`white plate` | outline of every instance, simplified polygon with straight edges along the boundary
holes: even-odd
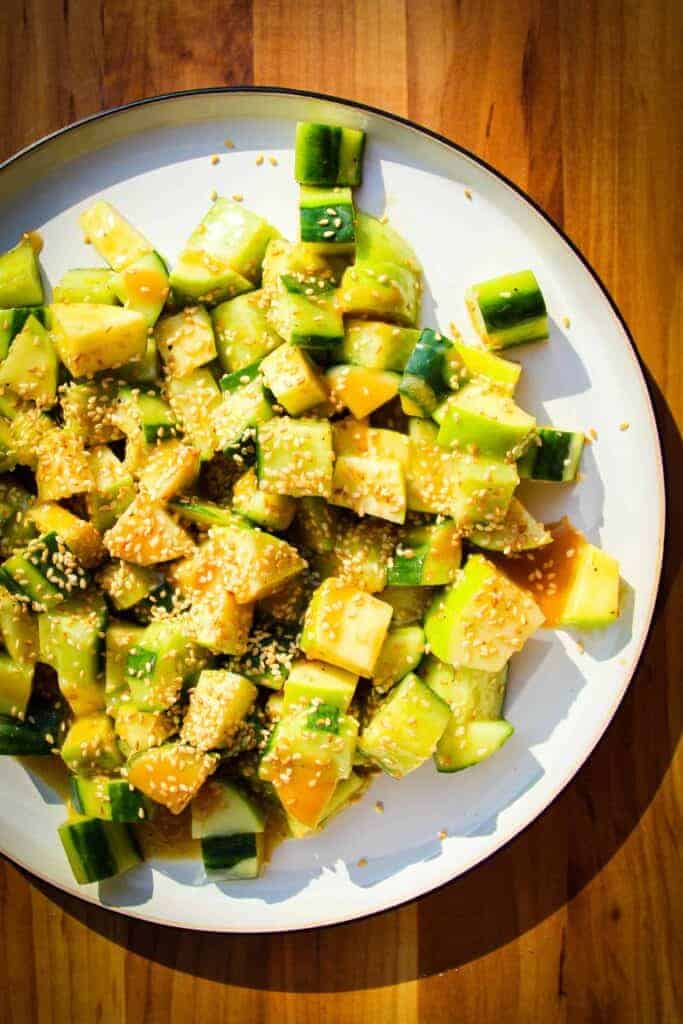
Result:
[[[55,832],[65,813],[53,794],[12,759],[0,762],[0,849],[13,860],[64,890],[125,913],[163,923],[216,931],[279,931],[340,922],[397,905],[446,882],[479,863],[530,823],[571,779],[608,726],[634,671],[649,628],[659,580],[664,532],[664,498],[661,456],[654,416],[635,350],[615,307],[591,269],[539,209],[491,169],[447,141],[381,112],[312,96],[278,91],[240,89],[183,94],[144,102],[87,120],[29,148],[6,165],[0,177],[0,248],[8,248],[26,228],[38,228],[46,239],[42,262],[52,282],[68,267],[91,264],[94,254],[83,246],[75,217],[94,199],[102,196],[115,204],[171,259],[207,207],[211,191],[244,194],[245,202],[295,238],[297,188],[293,180],[293,129],[298,119],[329,121],[365,128],[369,136],[359,205],[377,215],[385,211],[415,247],[427,274],[423,321],[447,329],[451,319],[472,338],[462,299],[466,285],[506,271],[532,266],[539,277],[552,317],[551,342],[514,353],[524,364],[519,402],[542,420],[567,428],[596,428],[600,440],[585,451],[582,483],[576,487],[526,486],[531,509],[550,520],[566,512],[578,526],[618,558],[629,590],[622,619],[613,629],[585,638],[585,654],[569,634],[539,633],[513,663],[506,714],[517,731],[499,754],[475,769],[452,776],[438,776],[430,763],[400,783],[382,777],[367,798],[337,819],[321,837],[282,844],[263,878],[255,882],[199,886],[197,862],[154,862],[98,886],[76,887]],[[277,166],[254,161],[260,152],[277,157]],[[384,800],[385,815],[374,812],[376,799]],[[236,143],[229,153],[223,145],[227,137]]]

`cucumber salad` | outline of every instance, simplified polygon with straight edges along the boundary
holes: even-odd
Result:
[[[429,760],[439,773],[457,773],[495,754],[514,732],[503,713],[509,661],[539,627],[603,628],[619,614],[619,565],[567,521],[538,523],[517,497],[521,478],[549,488],[576,480],[585,436],[538,422],[514,401],[521,366],[499,354],[517,343],[549,343],[546,304],[535,274],[526,268],[470,286],[463,300],[481,341],[475,347],[420,322],[422,272],[417,254],[387,221],[356,209],[353,190],[361,181],[365,133],[333,125],[301,122],[296,129],[295,176],[299,186],[299,241],[292,242],[240,199],[215,196],[171,268],[144,235],[102,199],[79,214],[81,231],[104,265],[66,271],[47,300],[39,265],[40,237],[29,231],[0,261],[0,755],[56,757],[69,773],[70,798],[59,837],[77,882],[92,883],[126,871],[143,859],[145,834],[181,821],[202,855],[206,879],[255,879],[267,863],[273,837],[309,837],[362,795],[378,772],[400,779]]]

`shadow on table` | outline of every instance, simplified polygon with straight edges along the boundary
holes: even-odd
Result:
[[[668,478],[669,530],[663,579],[653,628],[637,674],[612,724],[585,765],[556,801],[530,826],[493,857],[458,879],[406,907],[349,924],[304,932],[267,936],[215,935],[162,927],[110,914],[26,876],[67,913],[133,953],[177,970],[235,986],[276,991],[321,992],[380,987],[451,970],[500,948],[539,924],[579,894],[613,857],[635,829],[654,798],[667,771],[681,731],[681,722],[674,717],[670,691],[680,681],[667,678],[665,645],[679,640],[666,635],[665,610],[678,581],[683,549],[683,488],[672,473]],[[656,384],[650,380],[668,468],[683,466],[683,448],[677,427]],[[612,905],[609,912],[618,917],[621,908]]]

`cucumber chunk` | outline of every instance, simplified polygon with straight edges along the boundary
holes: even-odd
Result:
[[[202,460],[210,459],[219,446],[213,417],[221,402],[221,394],[218,386],[209,369],[201,368],[193,371],[182,378],[169,377],[166,382],[166,394],[173,416],[189,442],[200,452]]]
[[[196,839],[206,839],[219,836],[231,836],[262,833],[265,829],[265,817],[261,809],[243,784],[227,779],[212,778],[202,788],[192,802],[192,837]]]
[[[552,536],[524,507],[517,499],[513,497],[504,520],[499,524],[493,523],[488,526],[470,531],[468,538],[470,542],[485,550],[502,551],[507,554],[539,548],[551,543]]]
[[[287,343],[280,346],[264,358],[259,366],[266,385],[289,415],[296,416],[326,401],[327,391],[315,365],[302,349]]]
[[[536,420],[517,406],[510,397],[503,394],[496,388],[481,382],[470,382],[449,398],[439,432],[438,443],[444,447],[451,447],[509,461],[513,461],[523,453],[536,428]]]
[[[333,465],[332,429],[329,422],[303,418],[299,419],[280,417],[258,426],[256,442],[257,450],[257,473],[260,488],[270,493],[294,497],[315,496],[329,497],[332,491]]]
[[[24,236],[14,248],[0,255],[0,308],[7,309],[14,307],[43,305],[44,295],[37,255],[29,237]]]
[[[461,545],[459,529],[453,521],[447,520],[441,523],[406,528],[402,533],[387,574],[387,585],[392,586],[437,586],[452,582],[460,566],[461,558]]]
[[[47,331],[35,316],[30,315],[13,341],[8,354],[0,366],[0,388],[9,388],[21,398],[35,402],[38,406],[46,408],[52,406],[56,400],[58,377],[58,365],[57,354]]]
[[[584,433],[558,430],[548,427],[539,427],[534,441],[518,461],[518,469],[520,477],[551,482],[568,482],[575,480],[579,467],[585,439]]]
[[[375,712],[359,737],[359,750],[394,778],[401,778],[418,767],[432,755],[448,724],[450,713],[448,706],[417,676],[411,673],[398,683]]]
[[[359,186],[362,179],[362,161],[365,143],[365,133],[361,130],[312,122],[298,122],[296,130],[295,155],[295,178],[301,185],[334,186]]]
[[[354,265],[345,271],[340,288],[340,304],[343,313],[350,316],[384,320],[408,327],[414,327],[418,318],[422,292],[421,267],[410,245],[390,226],[358,210],[356,221],[356,259]]]
[[[386,603],[353,587],[344,584],[333,577],[322,583],[315,592],[306,613],[301,642],[301,647],[310,659],[325,661],[356,674],[368,677],[372,676],[391,620],[392,610]]]
[[[471,555],[457,580],[436,597],[425,618],[425,633],[432,650],[441,660],[453,665],[496,672],[500,670],[513,654],[521,649],[526,641],[544,621],[544,615],[530,596],[508,580],[505,575],[481,555]]]
[[[369,515],[399,524],[405,521],[407,507],[405,475],[401,463],[396,459],[359,456],[339,455],[335,460],[331,494],[329,499],[332,504],[351,509],[360,516]]]
[[[156,251],[145,254],[115,274],[111,283],[116,296],[125,308],[142,315],[148,327],[153,327],[161,314],[169,294],[168,272],[165,262]]]
[[[143,566],[153,565],[188,556],[194,551],[195,544],[187,531],[180,526],[166,509],[152,502],[144,495],[138,495],[103,538],[104,543],[112,558],[117,558]]]
[[[5,359],[13,340],[22,330],[29,317],[33,316],[44,326],[45,315],[43,307],[25,307],[0,310],[0,361]]]
[[[287,679],[293,663],[300,653],[297,643],[298,628],[285,621],[279,621],[261,616],[257,620],[247,642],[246,648],[239,658],[228,658],[227,667],[244,676],[254,683],[275,690],[280,690]],[[288,590],[293,584],[287,583]]]
[[[31,695],[34,671],[33,665],[15,661],[5,652],[0,651],[0,716],[14,718],[24,718]]]
[[[70,819],[58,828],[58,832],[75,879],[80,884],[87,884],[118,875],[137,865],[142,859],[135,837],[127,825],[121,823],[105,822],[98,818],[81,816]]]
[[[296,503],[294,499],[284,495],[270,493],[259,488],[256,472],[253,466],[237,480],[233,488],[232,503],[234,511],[258,525],[269,530],[282,531],[290,526],[296,511]]]
[[[13,661],[25,666],[33,666],[38,658],[39,650],[39,641],[37,620],[25,603],[10,594],[3,588],[0,591],[0,631],[4,645],[10,657]]]
[[[69,548],[55,532],[50,532],[30,542],[26,548],[14,554],[0,566],[0,582],[13,594],[30,601],[37,610],[52,609],[71,594],[77,593],[87,585],[87,575]]]
[[[56,533],[74,554],[81,566],[87,569],[95,567],[104,558],[104,551],[98,530],[90,523],[75,515],[67,509],[54,502],[44,502],[35,504],[29,514],[41,534]]]
[[[466,300],[475,327],[488,349],[500,349],[523,343],[546,339],[548,335],[548,322],[545,301],[535,276],[530,269],[495,278],[475,285],[468,289]]]
[[[402,372],[420,336],[420,332],[412,328],[398,326],[377,321],[359,320],[348,318],[345,323],[345,335],[338,354],[340,361],[377,370],[389,370]]]
[[[171,272],[170,283],[176,297],[184,301],[197,301],[212,305],[253,289],[260,281],[262,261],[269,241],[279,236],[277,230],[261,217],[245,208],[241,203],[220,197],[214,202],[196,230],[192,233]]]
[[[89,303],[109,305],[118,305],[118,299],[114,286],[115,275],[109,268],[77,268],[65,272],[53,289],[53,298],[55,303]]]
[[[304,244],[294,245],[281,239],[270,243],[266,252],[263,267],[263,286],[269,304],[267,315],[272,328],[285,340],[300,347],[323,353],[333,351],[344,337],[343,319],[335,303],[336,274],[334,266],[321,254],[314,252]]]
[[[359,521],[353,517],[339,517],[332,550],[314,557],[314,568],[323,580],[332,576],[342,582],[369,593],[381,591],[386,585],[388,564],[395,546],[395,531],[389,523],[372,518]]]
[[[71,726],[64,740],[61,750],[61,756],[68,768],[75,773],[92,775],[114,771],[124,762],[117,743],[112,719],[104,713],[92,713],[77,718]]]
[[[265,291],[260,289],[236,297],[217,306],[211,312],[218,357],[225,372],[234,372],[255,363],[282,344],[282,339],[270,325],[266,314],[268,303]]]
[[[108,202],[100,200],[95,203],[79,216],[79,222],[84,234],[86,243],[92,244],[98,253],[114,270],[119,271],[130,265],[152,251],[151,243],[135,228]]]
[[[300,236],[302,242],[314,245],[317,251],[342,253],[353,252],[355,241],[354,209],[351,188],[330,189],[301,186],[300,192],[299,211]]]
[[[217,755],[204,753],[178,742],[172,742],[142,751],[132,756],[128,763],[128,781],[152,800],[164,806],[173,814],[180,814],[190,802],[219,764]]]
[[[206,659],[197,646],[189,642],[182,620],[167,619],[149,624],[136,646],[130,649],[126,663],[126,675],[133,701],[140,710],[161,711],[168,709],[177,701],[184,685],[198,674]]]
[[[424,652],[425,638],[423,629],[416,625],[410,625],[389,630],[376,663],[372,679],[373,686],[380,690],[387,690],[405,676],[416,669],[420,663]]]
[[[423,329],[407,362],[398,388],[402,399],[407,399],[411,415],[415,415],[413,408],[419,410],[419,415],[427,417],[431,415],[439,402],[448,392],[453,375],[458,381],[462,366],[451,341],[432,329]]]
[[[291,668],[284,687],[284,701],[283,708],[285,712],[295,707],[323,704],[339,708],[341,712],[346,713],[353,698],[359,675],[320,662],[310,661],[297,661]]]
[[[258,877],[261,872],[263,843],[260,835],[248,833],[240,835],[215,836],[201,840],[202,858],[207,879],[211,881],[220,881],[234,879],[253,879]]]
[[[140,792],[136,790],[124,779],[116,779],[105,776],[92,776],[77,775],[70,778],[70,787],[71,799],[74,809],[78,814],[107,821],[134,823],[149,818],[152,812],[152,805]]]
[[[185,309],[182,313],[162,318],[154,329],[157,346],[168,374],[175,377],[186,377],[193,371],[215,359],[217,353],[212,322],[207,310],[201,306]]]
[[[53,340],[60,358],[73,377],[91,377],[104,370],[119,367],[143,356],[147,343],[147,322],[140,313],[114,306],[73,303],[54,303],[48,308]]]
[[[132,502],[135,496],[135,486],[132,474],[106,444],[90,448],[89,460],[94,486],[86,495],[86,508],[93,527],[98,531],[103,532],[111,528]]]
[[[190,701],[181,732],[181,740],[198,750],[206,751],[230,748],[240,726],[252,708],[258,692],[256,686],[244,677],[230,671],[205,669],[200,674],[197,682],[190,695]]]

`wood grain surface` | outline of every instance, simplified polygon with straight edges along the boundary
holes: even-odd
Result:
[[[211,1024],[397,1022],[679,1024],[683,1019],[683,876],[679,854],[683,759],[680,755],[683,601],[680,572],[683,483],[681,358],[683,307],[683,3],[672,0],[335,0],[0,0],[0,157],[83,115],[147,95],[196,86],[250,83],[303,87],[362,100],[420,121],[475,151],[520,184],[561,224],[597,269],[621,308],[648,369],[669,466],[669,532],[664,582],[647,654],[611,727],[576,779],[540,819],[490,861],[436,894],[367,921],[293,936],[215,938],[135,922],[66,897],[0,861],[0,1022],[155,1022],[209,1020]]]

